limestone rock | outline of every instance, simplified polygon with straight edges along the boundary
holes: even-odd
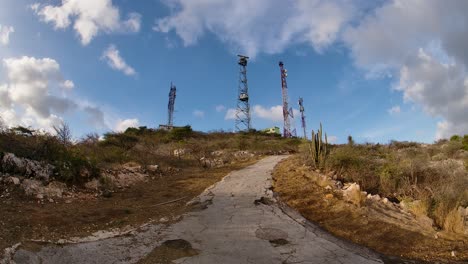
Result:
[[[31,196],[35,195],[41,191],[43,187],[42,183],[40,181],[28,179],[25,179],[21,185],[26,194],[26,195]]]
[[[147,168],[148,171],[153,172],[159,171],[160,168],[159,165],[148,165]]]
[[[1,169],[5,172],[22,176],[38,179],[38,180],[49,181],[49,180],[53,173],[54,168],[52,165],[41,162],[36,161],[25,158],[18,157],[11,153],[6,153],[1,160]]]
[[[8,178],[8,182],[9,182],[15,185],[19,185],[20,183],[20,179],[16,177],[10,177]]]
[[[354,183],[347,185],[347,188],[343,190],[343,196],[345,200],[359,206],[361,205],[365,197],[361,191],[359,185],[355,183]]]
[[[56,182],[52,182],[46,186],[44,186],[41,182],[37,180],[25,179],[21,185],[25,192],[27,196],[35,196],[39,199],[43,199],[46,196],[50,198],[54,197],[55,198],[61,198],[66,187],[67,186],[63,183]]]
[[[91,190],[97,190],[98,188],[98,180],[96,179],[94,179],[86,183],[85,184],[85,188]]]

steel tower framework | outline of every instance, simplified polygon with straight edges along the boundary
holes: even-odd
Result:
[[[279,64],[281,75],[282,90],[283,110],[284,124],[283,131],[283,135],[285,138],[289,138],[296,135],[295,130],[291,131],[291,123],[290,118],[293,118],[293,110],[288,108],[288,90],[286,78],[287,78],[287,71],[288,70],[284,69],[284,65],[282,61],[280,61]]]
[[[171,127],[173,126],[174,109],[176,94],[176,86],[171,83],[169,96],[168,111],[168,123],[167,125]]]
[[[247,72],[247,65],[249,57],[242,55],[238,55],[239,59],[238,63],[239,65],[239,73],[238,92],[235,127],[237,131],[249,131],[251,128],[251,121],[249,99],[248,91]]]
[[[301,116],[301,123],[303,130],[303,138],[307,140],[306,123],[305,116],[304,111],[305,113],[305,109],[303,105],[303,98],[299,98],[299,104]]]

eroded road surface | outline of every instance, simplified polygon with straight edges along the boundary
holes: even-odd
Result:
[[[131,234],[92,242],[86,242],[59,246],[55,245],[47,245],[35,252],[22,249],[18,250],[13,257],[15,263],[136,263],[162,246],[190,248],[191,254],[172,261],[175,263],[201,263],[205,264],[232,263],[354,263],[383,263],[375,253],[333,237],[307,221],[299,215],[277,203],[271,190],[271,172],[275,166],[284,156],[274,156],[265,158],[256,164],[241,170],[230,173],[223,180],[207,190],[191,203],[198,205],[199,209],[185,215],[182,220],[172,225],[154,224],[144,226]],[[149,263],[159,263],[157,257]]]

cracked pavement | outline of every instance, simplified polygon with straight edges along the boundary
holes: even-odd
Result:
[[[185,215],[182,220],[171,225],[147,225],[130,235],[91,242],[65,245],[48,245],[36,252],[19,249],[13,257],[15,263],[135,263],[167,240],[182,239],[190,243],[194,249],[198,250],[198,255],[178,259],[173,263],[224,263],[346,263],[383,263],[377,254],[364,248],[331,236],[290,209],[276,202],[271,189],[271,172],[276,164],[286,156],[272,156],[264,159],[253,165],[241,170],[232,172],[221,181],[208,189],[191,203],[204,205],[201,210],[194,211]]]

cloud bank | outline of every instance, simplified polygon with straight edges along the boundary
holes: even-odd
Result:
[[[468,134],[468,83],[467,75],[468,55],[465,48],[468,41],[468,1],[413,0],[365,1],[325,0],[299,0],[295,1],[265,0],[252,1],[208,0],[201,1],[183,0],[168,0],[163,2],[170,8],[171,15],[156,19],[153,29],[158,32],[165,33],[174,32],[182,41],[185,46],[195,45],[204,35],[212,34],[229,47],[231,53],[242,52],[254,57],[259,54],[278,54],[295,45],[308,45],[317,52],[321,53],[331,46],[343,47],[349,51],[356,66],[366,71],[367,78],[394,78],[397,84],[392,88],[401,92],[405,101],[419,106],[428,114],[443,120],[439,122],[436,137],[447,137],[455,133]],[[278,121],[280,116],[275,109],[253,108],[259,117]],[[233,109],[229,109],[225,119],[233,119]]]
[[[39,58],[23,56],[23,57],[3,59],[3,66],[6,76],[4,83],[0,83],[0,117],[4,125],[11,127],[20,125],[52,132],[52,127],[59,125],[66,114],[83,113],[89,124],[98,129],[110,127],[107,123],[110,118],[98,107],[91,103],[79,100],[72,96],[71,91],[75,88],[75,84],[70,80],[64,79],[59,63],[53,59],[49,58]],[[139,120],[133,119],[127,120],[119,120],[115,126],[118,130],[126,126],[136,126]]]
[[[71,24],[79,37],[83,45],[88,45],[92,40],[96,36],[101,32],[107,33],[118,32],[139,32],[141,25],[141,15],[137,13],[130,13],[126,20],[122,20],[118,7],[114,6],[111,0],[62,0],[62,3],[58,5],[52,5],[35,3],[29,7],[45,22],[53,24],[55,29],[67,29]]]

